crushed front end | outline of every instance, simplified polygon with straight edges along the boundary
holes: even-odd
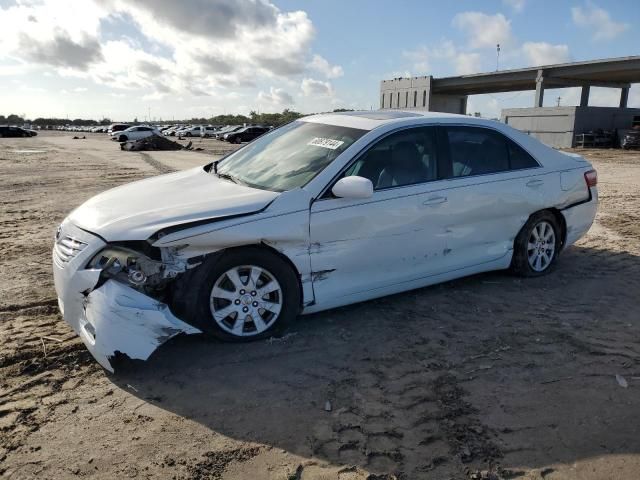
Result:
[[[166,286],[185,267],[172,261],[168,250],[162,251],[153,249],[144,242],[129,242],[122,244],[109,244],[99,237],[75,226],[70,221],[64,221],[56,233],[56,239],[53,251],[53,270],[55,287],[61,312],[66,322],[70,324],[99,363],[106,369],[113,372],[112,360],[118,352],[134,359],[146,360],[156,348],[179,333],[199,333],[199,330],[175,317],[164,300]]]

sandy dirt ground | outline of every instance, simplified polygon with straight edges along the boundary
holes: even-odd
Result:
[[[31,139],[0,139],[0,478],[130,478],[322,480],[427,479],[640,479],[640,221],[640,154],[608,150],[582,150],[599,170],[601,206],[596,224],[585,238],[562,254],[555,272],[541,278],[524,280],[499,271],[301,318],[285,337],[244,345],[223,344],[201,336],[179,337],[160,348],[148,362],[138,362],[116,375],[107,374],[97,365],[58,313],[52,280],[50,251],[55,229],[70,210],[98,192],[125,182],[205,162],[212,156],[189,152],[156,155],[119,151],[118,146],[95,134],[76,141],[68,134],[43,134]],[[223,145],[199,139],[212,154]]]

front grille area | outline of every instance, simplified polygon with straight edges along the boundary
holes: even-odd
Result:
[[[81,251],[87,246],[87,243],[81,241],[69,236],[61,236],[56,242],[54,246],[54,261],[61,267],[63,267],[77,255]]]

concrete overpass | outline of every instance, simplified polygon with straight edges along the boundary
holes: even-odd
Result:
[[[382,80],[380,86],[380,107],[388,109],[424,110],[466,114],[467,96],[504,92],[535,91],[533,108],[504,109],[501,116],[503,121],[538,138],[542,141],[556,147],[572,147],[575,143],[575,135],[601,129],[618,132],[630,128],[632,124],[640,122],[640,109],[627,108],[630,87],[632,83],[640,83],[640,56],[633,56],[524,68],[450,77],[436,78],[428,76]],[[581,87],[580,105],[576,106],[543,107],[544,90],[568,87]],[[618,107],[589,107],[590,87],[604,87],[620,89]]]
[[[550,65],[450,77],[436,78],[429,76],[383,80],[380,87],[381,108],[395,108],[446,111],[452,113],[466,113],[466,99],[467,95],[535,90],[534,107],[542,107],[545,89],[555,88],[582,87],[580,106],[588,106],[590,87],[605,87],[621,89],[619,108],[627,107],[630,84],[640,82],[640,56],[633,56],[589,61]]]

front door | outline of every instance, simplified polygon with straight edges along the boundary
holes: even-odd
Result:
[[[312,205],[310,215],[310,253],[314,293],[318,303],[341,303],[339,298],[405,283],[428,275],[446,271],[446,259],[443,253],[445,248],[446,196],[438,191],[443,187],[438,178],[436,136],[434,127],[422,127],[402,130],[391,134],[379,141],[362,154],[346,169],[343,176],[356,175],[370,179],[374,186],[373,197],[362,200],[335,198],[329,191]]]

